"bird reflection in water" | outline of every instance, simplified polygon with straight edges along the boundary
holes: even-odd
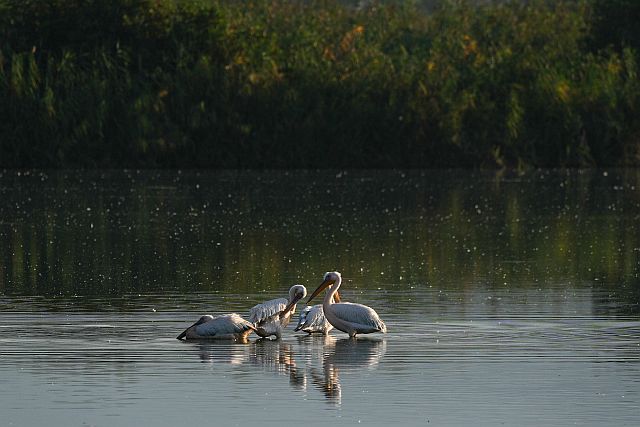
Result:
[[[205,341],[189,342],[197,346],[199,357],[202,362],[213,364],[229,364],[235,366],[241,365],[246,361],[250,354],[249,341],[213,341]]]
[[[337,369],[332,365],[324,365],[322,375],[315,371],[311,372],[314,385],[323,393],[327,401],[336,405],[340,405],[342,395],[340,383]]]
[[[215,341],[199,341],[194,343],[197,347],[200,360],[207,363],[216,364],[227,364],[236,366],[249,364],[262,367],[266,371],[290,375],[292,387],[302,388],[305,381],[304,375],[300,376],[297,368],[292,345],[284,342],[266,339],[260,339],[253,342]]]
[[[289,383],[294,390],[307,392],[309,384],[321,392],[330,404],[341,405],[342,391],[341,378],[365,369],[371,369],[376,367],[386,351],[386,339],[362,338],[356,339],[348,338],[336,339],[334,335],[297,336],[297,344],[277,340],[261,339],[245,344],[227,341],[211,341],[194,343],[197,347],[200,359],[204,362],[214,364],[228,364],[233,366],[248,365],[261,368],[265,372],[269,372],[288,377]]]
[[[329,336],[322,339],[313,339],[322,337],[302,337],[300,338],[312,338],[305,341],[309,342],[309,356],[307,366],[313,383],[323,394],[330,404],[341,405],[342,389],[340,381],[340,374],[347,374],[358,371],[364,368],[373,368],[378,364],[386,349],[386,341],[381,339],[360,339],[356,340],[347,338],[337,340],[333,337]],[[304,340],[300,339],[301,344],[304,345]]]
[[[303,370],[301,371],[297,366],[292,344],[284,342],[266,339],[259,339],[254,342],[252,346],[252,351],[248,360],[253,364],[262,367],[265,371],[274,372],[279,374],[288,376],[292,387],[299,390],[306,388],[306,378]]]

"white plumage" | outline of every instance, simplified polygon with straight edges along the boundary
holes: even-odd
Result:
[[[291,317],[295,312],[296,305],[298,301],[307,295],[306,288],[302,285],[294,285],[289,290],[289,299],[279,298],[271,300],[258,304],[251,308],[248,321],[252,322],[258,335],[264,338],[271,336],[281,337],[282,331],[289,324]]]
[[[344,302],[340,303],[331,304],[331,314],[342,321],[350,324],[349,328],[354,330],[354,333],[364,333],[381,332],[386,333],[386,326],[373,309],[365,305],[354,303]],[[349,333],[349,330],[342,331]]]
[[[373,309],[365,305],[352,303],[333,303],[333,297],[337,292],[341,284],[341,276],[339,272],[329,272],[325,274],[324,279],[320,286],[315,290],[307,302],[311,301],[312,299],[325,289],[329,289],[323,301],[323,306],[324,314],[328,321],[337,329],[347,333],[353,338],[357,333],[364,334],[376,332],[386,333],[387,329],[385,324]]]
[[[294,331],[302,331],[310,334],[315,333],[320,333],[327,335],[333,329],[333,325],[326,319],[322,305],[323,304],[316,304],[318,305],[308,306],[303,309],[300,314],[298,323]]]
[[[288,301],[286,298],[279,298],[271,300],[258,304],[252,307],[249,314],[248,321],[255,324],[262,322],[284,310],[287,305]]]
[[[187,340],[194,339],[229,339],[241,341],[245,341],[248,335],[257,329],[252,324],[244,319],[236,313],[232,313],[215,317],[210,315],[204,315],[195,323],[180,334],[176,339],[181,339],[186,338]]]

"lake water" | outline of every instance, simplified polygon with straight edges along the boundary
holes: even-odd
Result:
[[[456,171],[183,172],[173,171],[33,172],[0,170],[0,426],[48,426],[357,425],[402,425],[635,426],[640,424],[640,172],[627,170],[597,171],[540,171],[518,176]],[[386,322],[390,333],[362,336],[355,340],[336,330],[326,337],[294,333],[291,324],[280,341],[251,340],[250,344],[180,342],[174,338],[202,314],[247,313],[251,305],[285,295],[292,283],[303,283],[311,293],[330,269],[343,272],[342,299],[372,305]]]

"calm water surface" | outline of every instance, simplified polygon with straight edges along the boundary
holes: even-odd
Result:
[[[0,426],[157,426],[334,424],[341,425],[558,425],[619,426],[640,424],[640,172],[616,170],[581,172],[541,171],[518,177],[456,171],[186,172],[0,172]],[[343,299],[374,306],[389,328],[387,335],[371,335],[352,340],[338,330],[325,337],[294,333],[290,325],[281,341],[261,341],[252,336],[250,344],[178,342],[174,337],[202,314],[247,313],[252,304],[285,295],[291,283],[303,283],[312,292],[326,271],[336,269],[343,273]]]

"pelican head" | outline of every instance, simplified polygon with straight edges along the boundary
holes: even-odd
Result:
[[[333,283],[334,283],[340,279],[341,279],[341,275],[340,273],[336,271],[331,271],[333,272],[326,272],[324,276],[324,281],[331,281],[333,285]]]
[[[324,276],[323,281],[320,285],[312,294],[307,301],[307,304],[320,293],[328,287],[333,285],[337,283],[341,283],[341,274],[336,271],[331,272],[327,272]],[[339,301],[339,296],[338,299]]]
[[[288,304],[284,310],[282,311],[282,315],[284,315],[293,309],[296,305],[298,301],[306,297],[307,293],[306,287],[299,284],[297,284],[292,286],[289,290],[289,300]]]
[[[177,338],[178,340],[182,340],[190,331],[194,329],[198,326],[202,324],[206,323],[210,321],[214,318],[212,315],[204,315],[199,318],[200,319],[180,334]]]
[[[289,301],[297,300],[295,301],[297,301],[307,296],[307,291],[305,286],[298,284],[294,284],[289,290]]]

